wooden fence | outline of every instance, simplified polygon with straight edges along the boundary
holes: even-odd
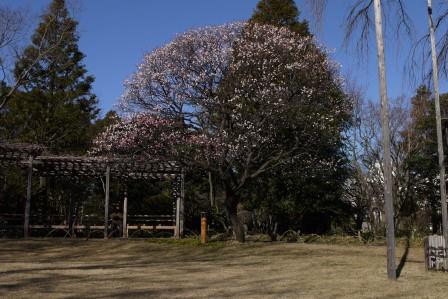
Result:
[[[34,214],[30,216],[30,223],[29,227],[32,233],[36,236],[44,236],[48,237],[53,236],[76,237],[76,236],[99,237],[104,230],[104,224],[102,215],[84,215],[79,219],[75,219],[71,225],[67,221],[66,216],[62,215],[47,215],[45,216]],[[162,232],[169,232],[174,233],[176,228],[176,215],[129,215],[124,230],[120,220],[118,226],[109,218],[108,225],[110,235],[107,237],[118,236],[126,237],[147,236],[151,233]],[[0,214],[0,237],[15,237],[20,236],[23,231],[24,214]]]

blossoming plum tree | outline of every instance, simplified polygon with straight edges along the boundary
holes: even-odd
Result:
[[[323,139],[327,144],[340,142],[341,132],[347,125],[350,113],[350,102],[343,92],[337,66],[328,58],[326,53],[310,37],[302,37],[286,28],[248,23],[234,23],[226,25],[193,30],[180,35],[168,44],[147,54],[131,79],[125,83],[126,91],[121,102],[122,109],[131,115],[128,119],[112,126],[96,139],[94,153],[142,154],[154,158],[177,159],[187,164],[206,169],[217,177],[225,193],[225,206],[237,240],[244,241],[244,232],[237,215],[237,205],[242,201],[243,193],[250,181],[272,169],[282,167],[293,162],[302,167],[332,168],[337,161],[318,159]]]

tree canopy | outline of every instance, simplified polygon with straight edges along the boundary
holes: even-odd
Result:
[[[317,153],[322,150],[322,143],[338,142],[341,131],[347,126],[350,113],[350,102],[343,92],[337,66],[307,37],[303,37],[286,28],[254,23],[244,24],[238,23],[189,31],[181,35],[165,46],[147,54],[136,72],[128,82],[122,105],[129,110],[142,113],[111,128],[96,140],[97,152],[113,152],[118,148],[150,155],[161,152],[160,146],[165,148],[164,153],[175,153],[174,157],[188,164],[208,169],[218,177],[225,193],[225,204],[238,240],[244,240],[242,228],[236,216],[238,203],[242,200],[243,192],[251,181],[266,172],[299,161],[302,168],[331,169],[338,163],[333,157],[322,158]],[[134,136],[139,136],[137,143]]]

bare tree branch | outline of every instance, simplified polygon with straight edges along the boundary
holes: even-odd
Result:
[[[345,35],[343,45],[347,49],[351,42],[355,42],[358,58],[362,59],[368,55],[370,34],[373,32],[374,22],[372,13],[373,7],[373,0],[351,0],[349,11],[345,19]],[[414,40],[414,25],[407,11],[404,0],[383,0],[385,5],[384,14],[384,19],[390,23],[388,27],[392,29],[396,41],[399,41],[398,37],[404,32],[404,36],[408,37],[410,40]],[[323,16],[325,8],[328,4],[328,0],[307,0],[306,2],[319,27],[323,21]]]
[[[9,84],[9,88],[4,91],[0,89],[0,111],[4,109],[9,100],[13,97],[14,93],[24,84],[31,70],[45,57],[55,49],[60,46],[61,43],[65,37],[65,33],[71,28],[62,28],[62,32],[56,41],[52,45],[45,44],[46,37],[48,32],[55,22],[57,22],[57,17],[55,17],[50,19],[47,25],[40,41],[38,44],[37,55],[27,68],[23,69],[20,74],[16,75],[13,81]],[[19,31],[18,27],[10,25],[9,27],[13,32],[4,33],[4,36],[11,38],[17,38]],[[0,81],[6,83],[6,67],[2,64],[2,60],[0,56],[0,67],[5,77]],[[22,22],[23,22],[18,11],[17,15],[13,13],[9,18],[18,18]],[[2,44],[7,46],[13,43],[6,41]],[[21,54],[16,51],[16,59],[19,59]],[[0,21],[1,19],[2,8],[0,8]],[[12,10],[5,9],[5,14]],[[12,25],[14,21],[9,21]],[[5,28],[3,29],[6,31],[9,29]]]
[[[319,31],[321,30],[323,23],[323,18],[325,10],[325,8],[328,4],[328,0],[305,0],[305,4],[309,7],[315,20],[316,25],[316,29]]]

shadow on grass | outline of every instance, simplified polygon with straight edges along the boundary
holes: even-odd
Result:
[[[406,238],[405,249],[403,254],[397,267],[396,272],[396,277],[399,278],[401,274],[408,257],[410,246],[410,236],[407,236]]]

